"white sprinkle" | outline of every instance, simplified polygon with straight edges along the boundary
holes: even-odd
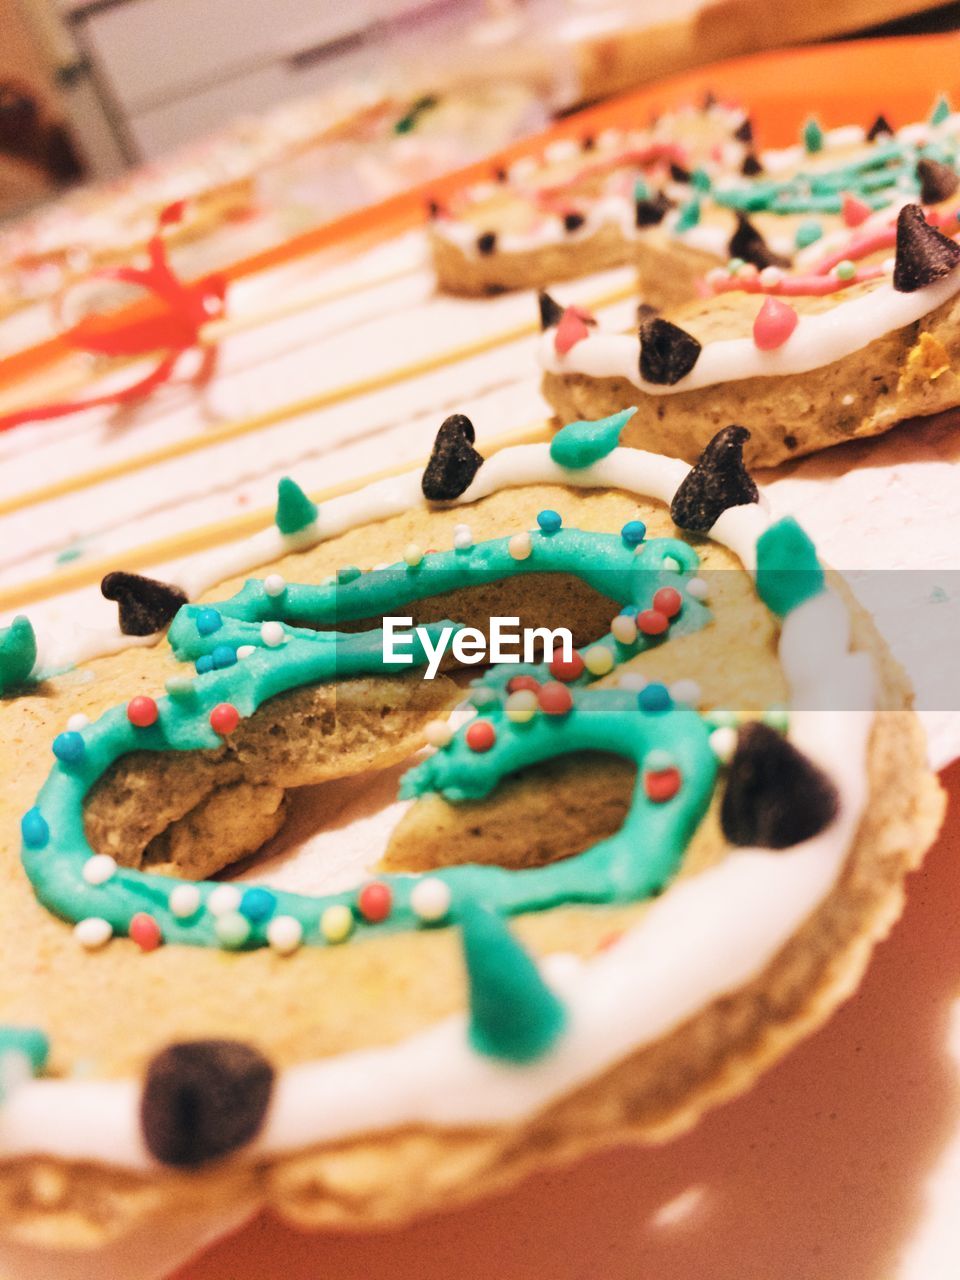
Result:
[[[428,722],[424,729],[425,742],[434,747],[440,749],[446,746],[452,738],[452,729],[446,721],[436,719]]]
[[[732,726],[722,726],[712,731],[709,738],[709,745],[720,762],[726,764],[732,759],[737,743],[737,732]]]
[[[117,864],[114,858],[105,854],[97,854],[88,858],[84,864],[82,874],[86,883],[95,886],[102,885],[112,878],[117,869]]]
[[[706,598],[708,594],[708,586],[706,580],[700,577],[694,577],[689,580],[686,585],[686,591],[688,595],[697,600],[702,600]]]
[[[883,272],[888,275],[892,275],[895,267],[895,259],[893,256],[889,256],[882,261],[881,266]]]
[[[618,687],[632,692],[638,692],[645,688],[649,681],[642,674],[635,672],[625,672],[619,676],[618,683]]]
[[[675,557],[669,556],[664,556],[662,563],[664,570],[679,572],[682,568],[680,563]]]
[[[90,724],[89,717],[82,713],[76,713],[69,718],[67,722],[67,730],[71,732],[80,732]]]
[[[260,631],[261,639],[266,646],[271,648],[280,646],[286,641],[286,634],[283,625],[277,621],[267,621],[262,624]]]
[[[211,914],[219,916],[238,911],[242,896],[240,890],[231,884],[221,884],[209,894],[207,906]]]
[[[87,950],[95,950],[101,948],[112,938],[113,928],[107,920],[100,917],[91,916],[80,921],[74,926],[73,933],[77,942]]]
[[[699,703],[702,691],[700,685],[693,679],[681,679],[672,683],[669,688],[670,695],[675,702],[685,705],[695,706]]]
[[[285,579],[280,574],[272,573],[265,578],[263,584],[265,593],[269,596],[275,597],[281,595],[285,589],[286,585]]]
[[[241,661],[253,655],[256,651],[256,646],[248,644],[238,646],[237,653],[237,658]]]
[[[450,909],[451,892],[447,884],[437,877],[428,877],[418,882],[411,891],[410,904],[413,911],[422,921],[433,922],[443,919]]]
[[[841,404],[846,407],[848,407],[854,403],[855,399],[854,394],[848,393],[841,397]]]
[[[526,559],[530,556],[532,549],[532,545],[530,536],[528,532],[522,532],[510,538],[508,544],[508,551],[510,556],[515,560],[521,561]]]
[[[463,550],[473,546],[473,539],[472,532],[469,525],[463,524],[459,524],[455,526],[453,537],[453,545],[456,550]]]
[[[290,955],[300,947],[303,937],[303,928],[299,921],[294,917],[287,915],[280,915],[271,920],[267,928],[266,934],[268,942],[272,949],[282,955]]]
[[[14,1091],[28,1082],[33,1076],[33,1071],[31,1063],[26,1053],[15,1049],[10,1049],[3,1052],[0,1056],[0,1098],[8,1100]]]
[[[765,288],[774,288],[781,284],[783,279],[783,271],[774,266],[769,266],[760,271],[759,276],[759,282]]]
[[[177,886],[171,891],[168,901],[169,908],[173,915],[179,918],[186,918],[194,915],[199,908],[201,900],[200,890],[196,886],[189,884],[182,884]]]
[[[403,558],[409,567],[416,567],[422,562],[424,554],[423,550],[415,543],[412,542],[405,547],[403,554]]]

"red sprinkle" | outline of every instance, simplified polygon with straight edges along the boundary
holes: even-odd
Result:
[[[667,586],[657,590],[652,601],[653,609],[665,615],[668,619],[674,617],[680,612],[682,605],[682,598],[680,594],[675,588]]]
[[[518,675],[510,679],[507,683],[507,691],[511,693],[523,690],[527,690],[537,693],[540,688],[540,683],[536,678],[530,675]]]
[[[573,649],[571,659],[568,663],[560,656],[552,657],[548,668],[551,675],[557,680],[565,682],[571,682],[577,679],[584,671],[584,661],[577,651]]]
[[[861,225],[872,213],[870,206],[861,200],[848,194],[844,194],[842,202],[842,215],[846,225],[852,227]]]
[[[390,914],[392,906],[392,891],[386,883],[379,881],[373,881],[363,886],[358,895],[358,907],[363,917],[370,923],[378,923],[384,921]]]
[[[672,798],[679,790],[682,781],[680,771],[675,767],[671,767],[661,771],[644,773],[643,782],[645,793],[653,803],[662,803]]]
[[[237,728],[240,718],[240,714],[236,707],[229,703],[220,703],[211,710],[209,718],[209,722],[214,731],[222,736],[227,736]]]
[[[159,924],[153,916],[145,912],[139,912],[133,916],[130,921],[128,931],[130,937],[142,951],[149,952],[158,948],[163,940]]]
[[[159,712],[157,704],[154,699],[148,696],[141,695],[131,699],[127,706],[127,718],[135,727],[146,728],[157,722]]]
[[[466,744],[471,750],[477,753],[484,753],[492,748],[496,740],[496,731],[490,720],[478,719],[469,726],[465,735]]]
[[[643,635],[654,636],[663,634],[669,628],[669,619],[666,614],[657,609],[649,609],[639,613],[636,620],[638,629]]]
[[[554,344],[557,352],[560,356],[567,354],[572,347],[588,336],[588,328],[581,314],[573,308],[566,308],[558,324],[554,338]]]
[[[773,350],[783,345],[797,326],[798,316],[794,308],[787,303],[769,295],[760,308],[753,325],[753,335],[756,346],[762,350]]]
[[[538,702],[541,709],[546,715],[561,716],[568,714],[573,706],[573,698],[569,689],[564,684],[552,682],[542,685],[538,692]]]

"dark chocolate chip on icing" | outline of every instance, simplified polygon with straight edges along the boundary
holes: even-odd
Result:
[[[746,117],[734,132],[733,137],[737,140],[746,143],[752,143],[754,138],[752,122],[750,117]]]
[[[120,630],[124,635],[137,636],[152,635],[167,626],[187,599],[186,594],[176,586],[129,572],[116,571],[106,574],[101,583],[101,591],[104,597],[118,604]]]
[[[892,127],[884,115],[882,113],[877,116],[867,132],[866,139],[871,142],[882,136],[892,136],[894,131]]]
[[[745,156],[741,166],[741,175],[750,177],[755,176],[763,172],[763,166],[755,153],[751,150]]]
[[[482,255],[489,255],[493,253],[496,245],[496,234],[491,231],[483,233],[477,237],[476,244],[477,251]]]
[[[901,292],[912,292],[933,283],[950,273],[960,262],[960,246],[927,222],[919,205],[910,204],[901,208],[897,221],[896,246],[893,280],[894,288]]]
[[[438,218],[441,212],[441,205],[434,199],[428,199],[427,204],[427,209],[428,217],[432,220]]]
[[[584,223],[585,219],[584,215],[578,212],[569,212],[564,215],[563,221],[564,227],[567,232],[572,232],[580,228]]]
[[[640,342],[639,369],[642,378],[648,382],[660,385],[673,385],[692,370],[702,349],[697,339],[680,327],[658,316],[652,316],[641,323],[639,329]]]
[[[636,311],[636,317],[638,325],[640,325],[659,314],[659,308],[647,302],[642,302],[637,304]]]
[[[678,487],[670,506],[671,517],[679,528],[696,532],[707,532],[727,508],[759,502],[758,490],[743,461],[743,447],[751,434],[742,426],[730,425],[718,432],[703,450],[697,462]]]
[[[148,1065],[141,1102],[140,1121],[145,1144],[153,1157],[164,1164],[179,1168],[194,1168],[236,1151],[251,1141],[261,1128],[271,1096],[275,1069],[257,1049],[237,1041],[211,1039],[176,1043],[157,1053]]]
[[[443,501],[452,500],[460,496],[466,491],[483,462],[483,456],[472,447],[475,439],[475,431],[470,419],[459,413],[448,417],[442,424],[439,430],[422,478],[422,492],[429,501]]]
[[[920,186],[920,199],[922,204],[927,205],[938,203],[952,196],[960,186],[960,177],[950,166],[931,159],[921,158],[916,165],[916,173]]]
[[[737,227],[729,242],[728,249],[731,257],[739,258],[754,265],[760,270],[769,266],[786,267],[790,265],[790,260],[772,251],[761,234],[745,214],[740,210],[736,211]]]
[[[688,169],[676,162],[671,162],[669,169],[670,175],[673,181],[680,183],[689,183],[691,179],[691,173]]]
[[[735,753],[730,763],[720,816],[723,834],[734,845],[784,849],[811,838],[824,829],[838,812],[838,796],[833,783],[812,761],[775,730],[764,723],[754,721],[741,728]]]
[[[558,325],[565,309],[547,292],[542,289],[538,294],[538,300],[541,330],[546,330]]]
[[[659,224],[674,203],[662,192],[658,192],[653,199],[645,198],[637,199],[635,206],[635,224],[638,229]]]

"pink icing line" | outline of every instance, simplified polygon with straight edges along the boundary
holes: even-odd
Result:
[[[712,286],[714,294],[737,291],[759,294],[787,296],[823,296],[849,287],[860,282],[878,278],[885,274],[881,265],[859,269],[851,279],[843,280],[836,277],[820,275],[785,277],[774,286],[764,286],[757,276],[742,278],[732,276],[715,282]]]

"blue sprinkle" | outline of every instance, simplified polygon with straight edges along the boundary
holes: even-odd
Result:
[[[554,510],[550,509],[544,509],[537,515],[537,522],[541,530],[545,534],[551,534],[556,532],[562,527],[562,518],[560,514]]]
[[[669,710],[673,706],[671,696],[666,686],[657,682],[652,682],[645,686],[637,695],[638,705],[641,710],[648,713],[657,713]]]
[[[195,667],[198,674],[206,674],[214,669],[214,661],[212,655],[208,654],[203,654],[196,660]]]
[[[625,543],[634,546],[641,544],[644,540],[646,535],[646,526],[644,522],[640,520],[630,520],[622,527],[621,536]]]
[[[237,663],[237,658],[236,649],[228,644],[221,644],[214,647],[211,656],[212,664],[215,669],[221,669],[229,667]]]
[[[48,824],[35,806],[29,810],[23,817],[21,821],[21,832],[24,843],[29,849],[42,849],[48,844],[50,834]]]
[[[85,752],[85,743],[80,733],[73,731],[67,731],[56,736],[52,745],[53,754],[61,761],[68,764],[74,764],[83,759]]]
[[[206,636],[214,633],[222,626],[222,619],[220,614],[216,609],[209,607],[199,609],[196,615],[196,625],[199,635]]]
[[[638,606],[633,604],[629,604],[621,607],[619,611],[621,615],[632,617],[634,617],[638,614],[639,610]]]
[[[263,922],[270,918],[276,908],[276,896],[267,889],[256,887],[246,890],[241,901],[240,908],[241,913],[249,920],[254,923]]]

